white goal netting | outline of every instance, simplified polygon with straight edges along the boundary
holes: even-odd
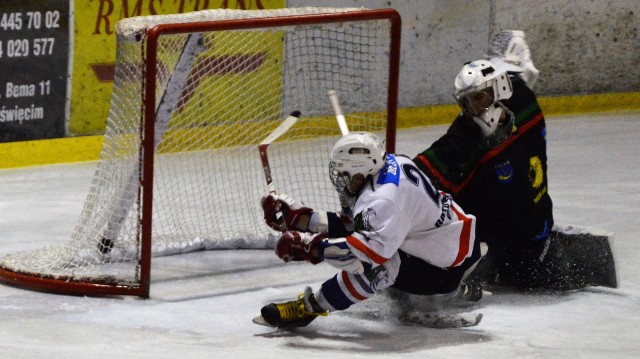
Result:
[[[83,211],[70,239],[60,244],[35,251],[8,255],[0,260],[2,272],[73,283],[97,283],[101,285],[138,286],[147,263],[141,260],[143,230],[151,229],[151,252],[154,256],[175,254],[204,249],[235,248],[271,248],[276,234],[263,222],[259,199],[268,192],[257,146],[291,111],[302,112],[301,120],[268,149],[274,184],[279,192],[287,193],[317,209],[339,211],[338,198],[328,179],[328,153],[340,133],[327,94],[328,90],[337,90],[350,130],[374,131],[386,136],[388,111],[390,59],[390,22],[386,19],[355,19],[348,17],[364,9],[290,8],[277,10],[208,10],[185,14],[140,17],[122,20],[117,27],[117,60],[114,86],[103,148]],[[155,117],[153,145],[149,147],[149,131],[144,121],[150,102]],[[149,41],[149,29],[168,24],[171,30],[160,31],[155,45]],[[153,203],[143,200],[150,187],[143,184],[153,175]],[[341,14],[341,21],[322,22],[320,14]],[[144,209],[152,205],[152,223],[146,228]],[[148,92],[149,73],[154,74],[155,90]],[[154,151],[155,161],[147,164],[150,149]],[[257,21],[272,21],[270,26]],[[314,21],[300,21],[301,16]]]

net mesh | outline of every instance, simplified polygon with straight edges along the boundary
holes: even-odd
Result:
[[[153,198],[152,250],[154,256],[175,254],[204,249],[231,248],[271,248],[277,236],[263,221],[259,200],[267,191],[257,146],[291,111],[298,110],[303,113],[298,123],[268,149],[273,179],[279,192],[290,194],[313,208],[337,211],[341,206],[328,178],[328,153],[340,134],[327,94],[328,89],[337,91],[351,131],[370,130],[385,136],[390,41],[388,20],[350,21],[241,30],[209,31],[197,34],[162,35],[158,38],[155,94],[144,94],[146,30],[158,24],[199,22],[355,11],[360,9],[292,8],[288,9],[251,11],[229,10],[207,10],[189,14],[154,16],[125,19],[118,24],[117,58],[114,86],[103,148],[80,219],[69,241],[35,251],[10,254],[0,260],[0,267],[14,272],[47,278],[127,285],[139,282],[141,188],[139,179],[142,123],[146,96],[155,96],[157,111]],[[98,250],[105,238],[112,239],[113,247],[103,251]]]

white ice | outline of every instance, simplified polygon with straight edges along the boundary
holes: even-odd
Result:
[[[390,313],[386,300],[378,299],[317,320],[307,327],[293,332],[280,331],[252,324],[251,320],[265,303],[294,298],[308,284],[316,287],[336,271],[327,265],[283,264],[268,250],[211,251],[153,259],[151,299],[74,297],[36,292],[0,285],[0,358],[343,358],[395,357],[410,358],[635,358],[640,356],[640,267],[635,260],[640,251],[640,208],[640,112],[624,112],[547,118],[550,192],[554,201],[556,222],[603,229],[614,233],[619,285],[618,289],[596,288],[561,294],[498,293],[485,297],[476,311],[484,313],[484,320],[475,328],[443,330],[401,326]],[[79,216],[94,169],[95,163],[80,163],[0,171],[0,254],[39,247],[67,239]],[[445,131],[446,125],[400,131],[397,152],[413,155],[422,150]]]

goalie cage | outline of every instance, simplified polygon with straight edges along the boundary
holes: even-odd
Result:
[[[80,218],[69,240],[29,252],[11,253],[0,259],[0,281],[15,286],[49,292],[78,295],[131,295],[149,297],[151,257],[208,249],[239,248],[272,248],[276,233],[264,224],[259,200],[267,192],[257,146],[293,109],[303,112],[299,122],[269,148],[273,180],[278,190],[296,196],[312,207],[339,210],[339,200],[328,179],[328,153],[340,134],[326,91],[336,89],[351,129],[377,132],[386,137],[387,150],[394,152],[401,22],[394,9],[306,8],[269,10],[206,10],[183,14],[135,17],[120,21],[117,26],[117,54],[113,92],[102,151]]]

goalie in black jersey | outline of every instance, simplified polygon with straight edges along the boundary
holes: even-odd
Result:
[[[552,203],[548,188],[545,119],[532,88],[538,77],[538,70],[534,67],[522,31],[504,31],[495,35],[491,41],[488,60],[479,60],[466,63],[454,80],[454,95],[462,110],[444,135],[413,159],[418,167],[429,176],[436,187],[449,193],[467,211],[477,217],[476,237],[488,245],[488,251],[472,276],[484,283],[528,289],[538,288],[556,290],[574,289],[594,285],[617,287],[614,263],[607,236],[595,235],[569,227],[564,229],[554,226]]]

